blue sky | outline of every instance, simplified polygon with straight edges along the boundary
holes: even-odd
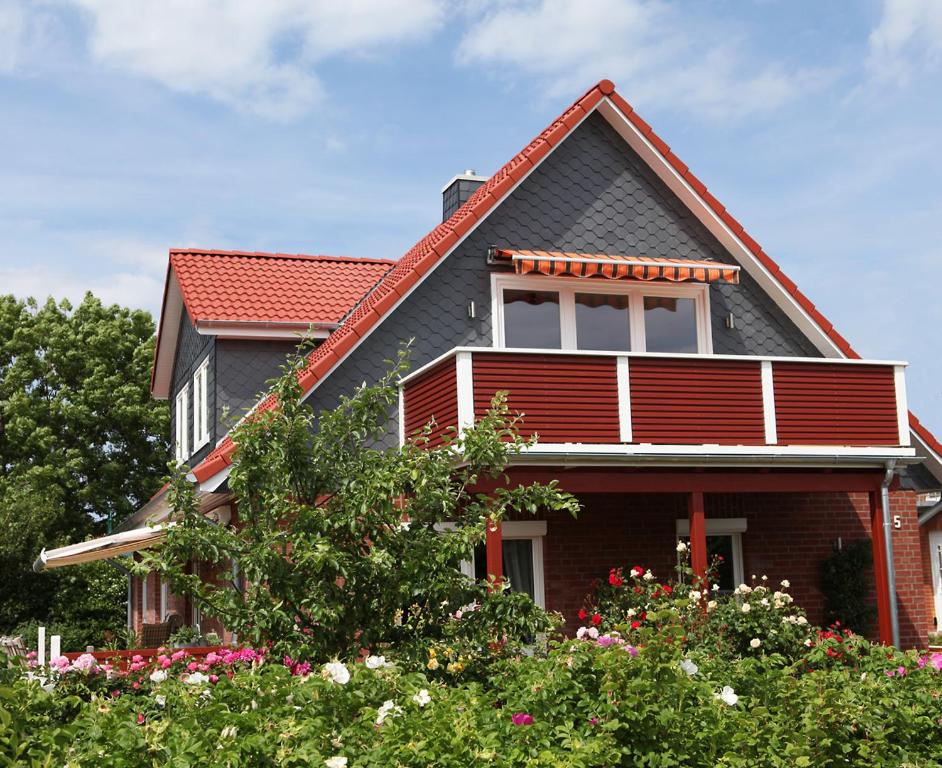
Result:
[[[864,0],[836,3],[794,0],[711,0],[680,2],[637,0],[419,0],[397,3],[374,0],[137,0],[0,0],[0,292],[78,298],[87,288],[112,301],[158,310],[169,245],[398,257],[438,220],[440,186],[465,167],[489,175],[590,84],[607,76],[864,356],[909,360],[910,403],[923,420],[942,433],[942,315],[937,274],[942,261],[942,6],[940,0]]]

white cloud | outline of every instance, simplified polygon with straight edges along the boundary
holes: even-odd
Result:
[[[740,50],[743,46],[733,30],[718,29],[716,22],[701,21],[682,7],[655,0],[520,0],[493,6],[464,36],[457,53],[459,63],[471,66],[484,62],[500,72],[515,71],[540,78],[553,98],[572,93],[604,77],[612,79],[633,103],[699,112],[715,119],[773,110],[797,98],[802,92],[825,85],[833,75],[822,69],[790,70],[775,64],[757,67],[743,60]]]
[[[124,306],[147,309],[155,314],[163,289],[163,281],[144,274],[127,272],[121,272],[93,277],[86,277],[67,269],[52,269],[45,267],[0,268],[0,283],[3,293],[10,293],[20,298],[33,297],[42,304],[48,296],[58,301],[67,298],[74,304],[80,302],[86,291],[90,291],[107,304],[115,303]]]
[[[375,47],[407,41],[425,35],[440,24],[444,15],[443,0],[413,0],[407,3],[389,3],[379,0],[142,0],[70,0],[86,11],[90,24],[89,50],[96,61],[115,69],[151,78],[174,90],[186,93],[203,94],[238,109],[278,119],[290,119],[309,109],[321,96],[324,88],[312,67],[326,58],[339,55],[368,56]]]
[[[938,0],[884,0],[881,18],[869,37],[869,55],[867,63],[872,74],[877,80],[898,83],[907,83],[915,70],[923,67],[933,68],[942,63],[942,2]]]

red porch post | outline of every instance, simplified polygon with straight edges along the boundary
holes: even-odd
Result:
[[[688,496],[688,504],[689,526],[691,558],[691,566],[696,577],[704,580],[707,570],[707,553],[704,502],[704,494],[700,492],[691,492]]]
[[[486,553],[487,581],[492,584],[501,582],[503,579],[502,560],[502,527],[500,521],[489,521],[487,526],[485,543]]]
[[[870,491],[869,498],[871,517],[871,534],[878,615],[879,635],[881,643],[888,645],[893,645],[893,637],[888,574],[888,566],[885,547],[883,519],[884,513],[880,491]]]

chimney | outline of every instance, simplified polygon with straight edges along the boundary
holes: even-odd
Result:
[[[486,182],[488,177],[480,176],[472,169],[468,169],[452,178],[442,189],[443,221],[447,220],[482,184]]]

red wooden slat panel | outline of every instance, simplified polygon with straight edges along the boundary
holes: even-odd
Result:
[[[442,444],[446,428],[457,426],[458,419],[456,359],[450,357],[415,379],[408,382],[404,388],[404,431],[407,440],[433,419],[436,424],[428,445],[434,447]]]
[[[524,413],[524,419],[520,430],[522,435],[529,436],[537,432],[542,443],[618,443],[620,435],[615,357],[604,357],[530,354],[517,355],[474,352],[473,356],[474,408],[476,418],[484,414],[497,391],[508,391],[508,404],[512,411]]]
[[[773,362],[773,374],[778,440],[780,444],[848,445],[857,446],[899,445],[899,440],[894,372],[893,366]]]
[[[714,443],[728,445],[759,445],[765,443],[760,363],[756,361],[696,360],[653,358],[631,358],[629,365],[633,441],[639,443],[668,444]]]

